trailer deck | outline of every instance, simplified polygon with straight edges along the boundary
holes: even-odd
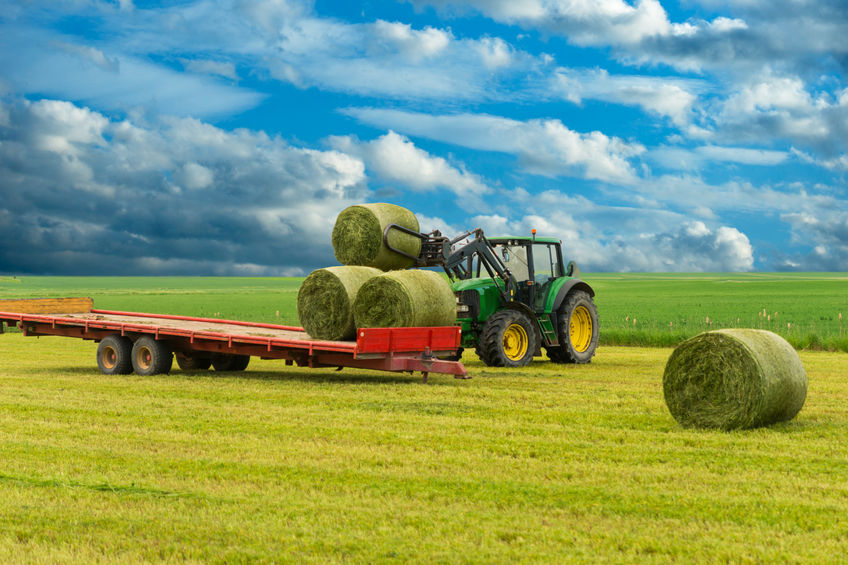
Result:
[[[218,319],[105,310],[91,308],[84,312],[50,313],[0,312],[0,332],[3,324],[19,327],[25,336],[61,336],[100,341],[110,336],[123,336],[135,340],[142,336],[149,336],[158,341],[164,340],[177,355],[210,354],[246,355],[269,359],[285,360],[286,364],[314,368],[341,368],[345,367],[400,372],[422,372],[425,382],[429,373],[451,374],[459,378],[469,378],[462,363],[439,358],[456,354],[460,345],[461,335],[459,326],[438,327],[366,328],[358,330],[356,341],[325,341],[313,339],[300,327]]]

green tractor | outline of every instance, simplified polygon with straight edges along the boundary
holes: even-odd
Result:
[[[597,309],[593,301],[594,292],[588,284],[578,278],[579,271],[573,261],[564,265],[560,240],[533,236],[487,238],[479,228],[450,240],[437,231],[422,235],[392,223],[386,229],[383,240],[389,248],[404,255],[410,256],[388,244],[388,234],[392,229],[422,238],[422,252],[415,259],[420,266],[442,266],[447,273],[457,297],[457,316],[462,328],[462,348],[474,347],[481,360],[489,366],[518,367],[526,365],[544,349],[551,360],[558,363],[589,363],[597,348],[599,331]]]

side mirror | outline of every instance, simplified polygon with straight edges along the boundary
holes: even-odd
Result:
[[[580,271],[577,265],[574,261],[569,261],[566,268],[566,276],[572,277],[576,277],[580,275]]]
[[[509,253],[508,249],[504,248],[502,250],[502,255],[504,262],[509,262]]]

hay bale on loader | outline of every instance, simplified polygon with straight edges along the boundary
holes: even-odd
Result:
[[[314,338],[331,341],[351,339],[355,337],[356,328],[354,324],[353,309],[355,297],[364,283],[383,273],[379,269],[361,266],[334,266],[313,271],[303,282],[298,292],[297,307],[300,323],[308,334]]]
[[[703,333],[680,344],[669,358],[663,375],[663,387],[666,404],[673,417],[684,427],[713,428],[726,430],[752,428],[790,420],[800,411],[806,399],[807,377],[798,354],[783,338],[769,331],[750,329],[723,329]]]
[[[332,234],[332,243],[337,260],[344,265],[354,265],[374,267],[386,271],[409,268],[416,264],[414,260],[392,251],[384,245],[383,236],[386,227],[391,224],[396,224],[416,232],[419,232],[419,222],[410,210],[396,205],[385,203],[374,203],[350,206],[341,212],[337,217]],[[406,234],[398,230],[389,230],[388,241],[392,246],[416,257],[420,254],[422,242],[420,238]]]
[[[354,318],[356,327],[388,327],[441,326],[454,325],[456,321],[456,298],[448,282],[438,273],[425,270],[409,270],[384,273],[367,281],[359,290],[354,303]]]

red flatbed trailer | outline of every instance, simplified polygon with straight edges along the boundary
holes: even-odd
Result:
[[[459,326],[388,328],[364,328],[357,331],[356,341],[323,341],[313,339],[300,327],[194,317],[104,310],[90,308],[86,311],[71,313],[32,313],[0,311],[0,333],[4,324],[19,327],[25,336],[65,336],[101,342],[98,352],[98,364],[103,372],[115,360],[101,357],[102,341],[108,338],[108,343],[138,343],[142,337],[149,344],[167,344],[167,349],[184,358],[227,356],[254,356],[266,359],[280,359],[291,365],[314,368],[341,368],[346,367],[397,372],[422,372],[425,382],[429,373],[451,374],[458,378],[469,378],[463,363],[438,358],[456,354],[461,338]],[[40,310],[31,307],[37,300],[22,301],[19,310]]]

